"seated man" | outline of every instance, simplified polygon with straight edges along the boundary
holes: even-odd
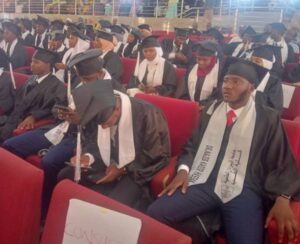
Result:
[[[186,41],[187,41],[189,34],[189,29],[175,28],[175,33],[176,35],[174,40],[168,39],[163,40],[162,43],[162,47],[164,55],[164,57],[177,67],[183,68],[187,68],[191,61],[192,55],[192,50],[191,45],[188,45]]]
[[[219,210],[222,214],[225,232],[228,243],[263,244],[264,226],[267,227],[271,219],[275,219],[279,226],[279,241],[283,239],[283,230],[287,231],[290,241],[295,239],[299,229],[299,224],[290,207],[290,199],[300,193],[300,179],[298,170],[283,129],[278,112],[253,101],[251,95],[258,81],[256,71],[250,62],[240,60],[230,65],[224,78],[222,90],[223,96],[223,101],[214,102],[203,111],[198,127],[185,147],[182,154],[178,159],[178,166],[177,175],[169,185],[160,193],[160,197],[148,209],[149,215],[167,224],[175,224],[196,215]],[[268,203],[273,204],[265,222],[264,218],[264,205]]]
[[[12,114],[8,117],[6,122],[0,129],[0,143],[12,136],[12,133],[15,128],[33,129],[35,121],[51,117],[52,115],[51,110],[57,98],[65,96],[65,87],[52,73],[53,66],[51,65],[55,63],[57,57],[55,53],[45,49],[37,48],[37,50],[33,56],[31,66],[31,70],[33,74],[17,92],[15,98],[15,102]]]
[[[176,76],[175,69],[172,64],[165,59],[160,56],[157,49],[161,45],[156,41],[157,36],[150,36],[142,40],[141,46],[143,51],[144,60],[139,64],[137,62],[136,70],[134,75],[129,82],[128,88],[135,88],[133,89],[128,89],[128,94],[134,97],[135,93],[142,92],[152,94],[156,94],[164,96],[171,96],[174,94],[176,87]]]
[[[154,174],[164,167],[168,162],[170,155],[170,144],[167,123],[163,114],[159,109],[152,105],[141,100],[130,98],[126,95],[115,91],[114,92],[110,82],[104,81],[102,82],[90,82],[73,91],[73,95],[78,114],[81,119],[81,126],[86,128],[83,132],[83,153],[80,160],[81,164],[85,167],[82,171],[80,183],[92,189],[132,207],[143,208],[151,199],[148,185]],[[66,178],[74,179],[74,167],[69,166],[62,170],[58,176],[59,180]],[[75,156],[70,162],[75,163]]]
[[[74,124],[78,122],[76,114],[74,112],[75,106],[72,98],[68,101],[69,110],[66,112],[58,108],[58,117],[60,120],[54,125],[44,127],[32,130],[23,134],[7,140],[2,145],[5,149],[10,151],[22,158],[26,158],[30,155],[38,153],[46,153],[42,158],[41,162],[43,167],[44,173],[43,204],[43,217],[44,217],[50,200],[52,191],[55,185],[58,172],[65,166],[65,162],[74,154],[77,128]],[[79,76],[81,77],[82,82],[77,87],[81,87],[83,83],[95,80],[99,81],[106,80],[111,81],[115,89],[120,90],[119,83],[111,79],[110,75],[102,68],[103,64],[103,60],[99,58],[101,52],[97,49],[92,49],[76,55],[74,57],[69,63],[70,67],[75,66]],[[89,76],[89,80],[85,78]],[[27,143],[31,141],[35,143]],[[64,100],[68,100],[65,97]]]

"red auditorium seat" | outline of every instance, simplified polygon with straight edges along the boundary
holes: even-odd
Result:
[[[298,168],[300,169],[300,123],[293,121],[286,120],[282,120],[289,142],[295,157],[297,161]],[[272,220],[268,229],[268,233],[270,244],[277,244],[278,240],[277,235],[278,231],[276,222]],[[300,221],[300,202],[292,201],[291,206],[298,220]],[[287,239],[287,235],[285,235],[283,244],[287,244],[288,243]],[[293,244],[300,244],[300,240],[299,237],[297,242],[293,242]]]
[[[138,243],[143,244],[187,244],[191,243],[191,238],[143,214],[120,203],[106,197],[98,193],[68,180],[64,180],[58,184],[54,190],[49,210],[47,217],[43,235],[42,237],[41,244],[61,244],[63,238],[65,223],[70,198],[71,199],[78,199],[107,208],[138,218],[142,220],[142,226],[139,238]]]
[[[291,82],[289,79],[288,75],[289,73],[298,63],[287,63],[284,68],[283,74],[282,79],[283,77],[283,81],[287,82]]]
[[[300,116],[300,86],[292,84],[286,83],[284,83],[285,85],[290,86],[294,86],[295,88],[294,93],[291,100],[289,107],[290,108],[284,108],[282,114],[282,118],[284,119],[293,120],[297,117]]]
[[[40,223],[41,201],[41,197],[43,181],[43,172],[39,169],[27,163],[23,160],[16,156],[1,148],[0,149],[0,199],[0,226],[1,230],[0,239],[0,243],[7,244],[31,244],[38,243]]]
[[[27,80],[29,77],[28,75],[20,73],[14,72],[13,73],[15,79],[16,85],[16,89],[20,89]],[[9,75],[10,75],[8,71],[4,71]]]
[[[199,117],[199,112],[197,103],[194,102],[165,97],[142,94],[140,93],[135,96],[136,98],[144,100],[160,108],[164,112],[169,128],[171,144],[171,153],[172,159],[168,165],[154,176],[151,182],[151,190],[155,196],[162,191],[163,187],[168,184],[175,174],[176,156],[180,154],[183,146],[187,141],[196,125]]]
[[[31,70],[30,67],[33,55],[36,49],[33,47],[28,46],[24,46],[26,50],[27,56],[27,62],[25,66],[21,67],[18,68],[13,71],[21,73],[31,74]]]
[[[134,73],[136,63],[136,59],[126,58],[121,58],[122,65],[123,67],[123,71],[121,83],[127,86],[131,78]]]

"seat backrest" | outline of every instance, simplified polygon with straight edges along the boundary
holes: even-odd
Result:
[[[134,73],[136,63],[136,59],[126,58],[121,58],[121,60],[123,68],[123,73],[121,79],[121,83],[127,85],[129,83],[130,79]]]
[[[283,84],[287,86],[291,86],[295,87],[295,89],[290,103],[288,108],[284,108],[282,112],[282,118],[285,119],[293,120],[295,117],[300,116],[300,86],[287,83],[285,83]],[[285,94],[284,95],[285,97]]]
[[[20,89],[23,86],[30,76],[25,74],[19,73],[14,72],[13,74],[15,79],[16,85],[16,89]]]
[[[28,46],[24,46],[26,50],[27,56],[27,60],[26,65],[30,65],[32,60],[33,55],[36,49],[33,47]]]
[[[61,244],[63,239],[64,230],[68,207],[70,199],[77,199],[117,211],[132,216],[141,219],[142,225],[138,243],[143,244],[164,244],[168,243],[177,244],[175,243],[186,244],[191,243],[191,239],[187,236],[143,214],[120,203],[89,189],[65,179],[57,185],[53,193],[47,217],[43,234],[41,244]]]
[[[177,68],[175,69],[176,75],[176,88],[177,86],[175,93],[175,97],[179,97],[181,96],[183,91],[184,91],[184,80],[186,72],[186,69],[182,68]]]
[[[180,154],[182,148],[189,138],[191,136],[192,132],[196,125],[199,117],[199,111],[197,103],[189,101],[166,97],[149,95],[139,93],[135,97],[139,99],[142,99],[160,108],[163,112],[166,118],[168,124],[170,136],[171,144],[171,152],[173,157]]]
[[[37,243],[39,236],[40,221],[41,201],[41,197],[43,182],[43,171],[29,164],[25,161],[5,150],[0,148],[0,216],[0,226],[1,230],[0,239],[0,243],[21,244],[30,244]]]
[[[282,123],[284,128],[290,145],[293,153],[297,162],[297,164],[300,170],[300,123],[295,121],[287,120],[282,119]]]

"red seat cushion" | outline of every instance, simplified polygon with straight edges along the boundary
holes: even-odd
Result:
[[[121,58],[122,65],[123,67],[123,71],[121,83],[127,85],[129,82],[131,78],[134,73],[136,63],[136,59],[126,58]]]
[[[13,74],[15,79],[16,87],[16,89],[20,89],[25,83],[28,79],[29,77],[30,76],[25,74],[14,72]],[[9,72],[6,71],[7,74],[10,75]]]
[[[58,184],[54,190],[42,238],[41,244],[61,244],[62,242],[69,201],[71,199],[78,199],[126,214],[138,218],[142,220],[142,226],[139,238],[138,243],[143,244],[172,244],[187,244],[191,243],[191,238],[143,214],[120,203],[82,186],[74,183],[68,180],[64,180]]]
[[[37,155],[32,155],[28,156],[25,160],[31,164],[37,167],[42,169],[42,158]]]
[[[1,230],[0,239],[0,243],[7,244],[29,244],[38,243],[39,235],[41,203],[41,197],[43,182],[43,171],[29,164],[25,161],[5,150],[0,147],[0,162],[1,166],[0,175],[0,226]]]
[[[298,116],[300,116],[300,105],[299,107],[300,101],[300,86],[287,83],[285,83],[285,85],[290,86],[294,86],[295,88],[294,93],[291,100],[289,107],[290,108],[284,108],[281,116],[283,119],[287,119],[292,120]]]
[[[34,54],[36,49],[33,47],[28,46],[24,46],[27,54],[27,61],[26,65],[30,66],[32,59],[32,58]]]

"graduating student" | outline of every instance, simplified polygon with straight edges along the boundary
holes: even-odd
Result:
[[[151,29],[150,25],[146,24],[141,24],[137,26],[138,29],[140,33],[140,36],[142,40],[147,37],[152,35],[152,27]]]
[[[81,31],[78,30],[74,25],[70,25],[68,28],[67,36],[68,38],[69,48],[64,54],[61,62],[55,64],[55,68],[58,70],[55,75],[63,82],[67,82],[68,78],[67,68],[68,64],[70,61],[76,54],[81,53],[89,49],[90,47],[90,42],[87,36],[83,35]],[[72,85],[73,89],[78,83],[78,80],[76,76],[76,73],[72,70],[71,75]]]
[[[39,47],[47,49],[48,47],[48,41],[47,34],[49,23],[48,19],[38,15],[37,20],[36,18],[35,26],[34,45]]]
[[[176,78],[175,69],[172,64],[158,54],[157,49],[161,45],[156,41],[157,36],[149,36],[142,40],[141,46],[143,51],[144,59],[138,66],[137,71],[137,75],[132,77],[128,85],[129,90],[128,91],[131,95],[132,91],[138,92],[141,92],[152,94],[156,94],[164,96],[172,96],[176,89]],[[135,89],[130,89],[133,88],[138,88],[138,91]]]
[[[276,46],[281,47],[280,59],[283,67],[286,62],[288,57],[288,46],[284,39],[284,34],[287,29],[286,28],[283,23],[273,23],[269,25],[271,26],[271,32],[270,37],[267,42],[267,44]]]
[[[252,37],[257,34],[254,29],[250,26],[248,26],[241,34],[242,42],[239,43],[237,42],[226,45],[228,46],[223,48],[228,49],[232,49],[232,52],[227,54],[232,56],[235,57],[242,58],[246,57],[247,53],[251,49],[252,45]]]
[[[121,53],[121,57],[136,57],[140,40],[140,33],[137,29],[131,28],[128,34],[128,36],[126,42],[126,43],[123,48]]]
[[[52,116],[51,110],[57,98],[65,95],[65,87],[52,73],[52,66],[55,62],[57,57],[55,53],[45,49],[37,48],[37,50],[34,54],[32,59],[31,68],[33,74],[17,92],[15,98],[15,102],[13,110],[11,114],[7,119],[6,123],[0,129],[0,141],[2,142],[6,139],[12,136],[12,132],[16,127],[30,129],[34,128],[34,122],[41,119],[48,118]]]
[[[57,30],[52,32],[48,35],[50,36],[48,43],[49,47],[49,50],[51,50],[58,53],[58,61],[59,63],[62,62],[63,57],[67,50],[68,50],[66,46],[64,45],[64,41],[66,36],[64,32],[60,30]]]
[[[45,215],[51,196],[52,191],[56,183],[56,178],[59,171],[65,166],[65,162],[69,160],[74,153],[75,147],[78,117],[75,111],[76,108],[72,96],[71,96],[68,103],[66,97],[58,103],[63,104],[67,104],[69,108],[67,112],[58,108],[54,110],[58,118],[57,124],[32,130],[16,137],[6,140],[3,145],[4,148],[12,152],[20,157],[25,158],[30,155],[40,152],[48,151],[42,159],[42,162],[44,173],[43,208],[43,215]],[[92,49],[76,55],[74,57],[69,63],[69,67],[73,67],[75,65],[79,76],[82,81],[75,89],[92,80],[96,80],[99,82],[106,80],[110,81],[116,90],[120,90],[118,82],[111,80],[111,76],[102,68],[103,64],[103,60],[99,57],[102,53],[97,49]],[[91,80],[85,78],[93,76]],[[34,144],[27,142],[29,141],[34,141]]]
[[[1,48],[0,50],[0,115],[8,115],[11,111],[13,107],[14,103],[14,90],[10,74],[3,71],[7,70],[8,66],[9,60],[5,53]],[[0,125],[2,121],[0,118]]]
[[[20,37],[21,33],[20,28],[15,24],[11,22],[5,22],[3,23],[4,31],[4,37],[6,44],[4,48],[4,50],[7,56],[8,56],[13,69],[15,69],[19,67],[25,66],[25,65],[27,61],[27,54],[25,49],[23,45],[19,40],[18,38]]]
[[[119,81],[121,80],[121,76],[123,72],[123,67],[119,55],[114,52],[113,35],[114,34],[103,31],[98,30],[96,33],[95,43],[95,47],[99,48],[102,52],[101,58],[104,60],[104,67],[110,74],[115,80]]]
[[[65,23],[61,20],[57,19],[53,21],[50,24],[49,30],[51,33],[55,31],[63,31],[65,26]]]
[[[219,81],[220,76],[223,62],[218,45],[214,42],[209,41],[205,41],[199,43],[195,45],[197,48],[197,61],[195,65],[191,66],[186,75],[182,93],[179,96],[179,98],[188,99],[194,101],[199,102],[199,108],[202,109],[208,102],[213,100],[217,98],[221,85]]]
[[[290,197],[295,197],[300,191],[300,182],[299,171],[285,135],[278,112],[259,103],[255,103],[251,96],[255,86],[258,82],[256,70],[249,62],[240,60],[229,66],[227,74],[224,78],[222,90],[224,101],[214,102],[202,112],[198,127],[184,148],[182,155],[178,159],[177,175],[161,194],[159,198],[149,207],[148,212],[152,217],[169,224],[180,222],[190,217],[210,211],[221,211],[226,235],[227,243],[263,244],[264,229],[274,217],[279,227],[279,240],[282,240],[284,229],[289,233],[289,241],[293,241],[296,237],[299,224],[290,207]],[[264,220],[264,203],[269,201],[272,205],[267,218]]]
[[[264,104],[281,112],[283,105],[283,94],[281,82],[281,79],[272,73],[273,65],[276,59],[273,51],[275,47],[268,45],[265,45],[254,48],[251,54],[250,61],[258,65],[255,68],[261,80],[253,93],[256,98],[256,102],[261,102]]]
[[[23,45],[27,46],[31,46],[34,45],[34,38],[32,34],[31,35],[32,28],[32,24],[31,20],[24,18],[20,21],[19,25],[21,29],[21,36]]]
[[[73,95],[77,111],[80,117],[80,124],[87,129],[83,133],[83,153],[81,157],[81,163],[86,167],[93,167],[86,172],[83,168],[80,183],[90,188],[116,200],[133,207],[137,207],[139,201],[148,202],[151,198],[149,192],[149,183],[155,173],[167,164],[170,156],[170,145],[168,127],[164,116],[161,110],[150,104],[143,101],[128,97],[127,95],[114,91],[110,82],[94,82],[90,82],[83,86],[73,91]],[[59,179],[68,178],[74,179],[74,167],[68,167],[60,172]],[[70,162],[74,162],[74,157]],[[90,124],[94,121],[94,125]]]
[[[116,43],[115,42],[114,52],[118,54],[120,56],[124,46],[124,37],[126,33],[125,29],[120,25],[112,25],[110,28],[112,34],[114,35]]]
[[[189,31],[188,29],[179,28],[175,28],[175,35],[176,35],[174,40],[167,39],[163,40],[161,45],[163,50],[164,56],[165,58],[173,64],[177,66],[175,67],[187,68],[191,59],[192,55],[192,51],[191,46],[186,43],[187,39],[188,39]]]

